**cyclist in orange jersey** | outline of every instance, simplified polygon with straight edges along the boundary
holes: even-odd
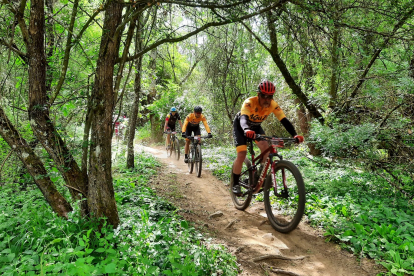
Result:
[[[201,136],[201,133],[199,125],[200,122],[203,122],[205,128],[208,134],[208,137],[211,138],[212,136],[210,129],[207,123],[207,121],[204,115],[202,115],[202,108],[199,106],[195,106],[194,109],[194,113],[190,113],[186,118],[182,127],[182,137],[186,138],[187,136],[191,136],[193,132],[195,137],[196,136]],[[184,162],[188,164],[188,157],[190,141],[189,139],[186,139],[185,150],[185,155]]]
[[[286,117],[279,105],[273,99],[273,95],[275,92],[275,87],[273,83],[267,80],[265,80],[258,85],[258,95],[245,100],[242,106],[241,111],[237,113],[233,122],[233,135],[237,153],[237,157],[233,164],[233,175],[234,183],[239,183],[242,166],[247,154],[247,138],[254,139],[257,134],[264,134],[261,124],[272,112],[282,124],[291,136],[295,138],[297,143],[301,143],[304,139],[303,136],[297,134],[292,124]],[[264,141],[256,141],[257,145],[262,152],[269,147],[268,142]],[[233,187],[233,192],[237,195],[241,195],[241,188],[238,184]],[[262,164],[267,158],[267,154],[262,158]]]

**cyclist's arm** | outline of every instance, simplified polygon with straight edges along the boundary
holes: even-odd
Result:
[[[280,121],[282,124],[292,137],[296,136],[297,134],[294,128],[294,127],[289,120],[285,117],[281,120]]]
[[[168,130],[167,129],[168,121],[167,119],[165,120],[164,131]]]
[[[184,122],[184,125],[182,127],[182,132],[185,132],[189,121],[188,122],[188,118],[187,116]]]
[[[286,116],[280,106],[275,102],[273,103],[274,107],[273,113],[282,124],[292,137],[296,136],[297,134],[292,124],[286,117]]]
[[[181,121],[182,120],[178,120],[178,121],[182,130],[183,127],[183,125]]]
[[[211,131],[207,123],[207,121],[205,117],[204,118],[203,116],[202,121],[207,132],[207,133],[211,133]]]
[[[241,115],[240,118],[240,126],[241,126],[243,130],[248,129],[249,129],[248,121],[249,119],[248,120],[248,115]]]

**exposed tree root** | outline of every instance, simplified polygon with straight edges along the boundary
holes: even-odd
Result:
[[[296,273],[283,270],[279,269],[271,269],[269,270],[275,273],[288,275],[293,276],[301,276],[301,275]]]
[[[271,255],[265,255],[257,257],[252,259],[253,262],[256,262],[268,259],[274,259],[291,260],[301,260],[305,258],[307,256],[290,257],[286,257],[288,256],[269,254]]]

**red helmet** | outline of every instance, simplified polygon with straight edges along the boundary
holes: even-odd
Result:
[[[275,87],[273,83],[267,80],[265,80],[261,82],[258,87],[258,92],[268,95],[273,95],[275,92]]]

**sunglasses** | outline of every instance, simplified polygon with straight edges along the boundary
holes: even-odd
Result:
[[[273,95],[267,95],[260,93],[261,98],[266,99],[273,99]]]

